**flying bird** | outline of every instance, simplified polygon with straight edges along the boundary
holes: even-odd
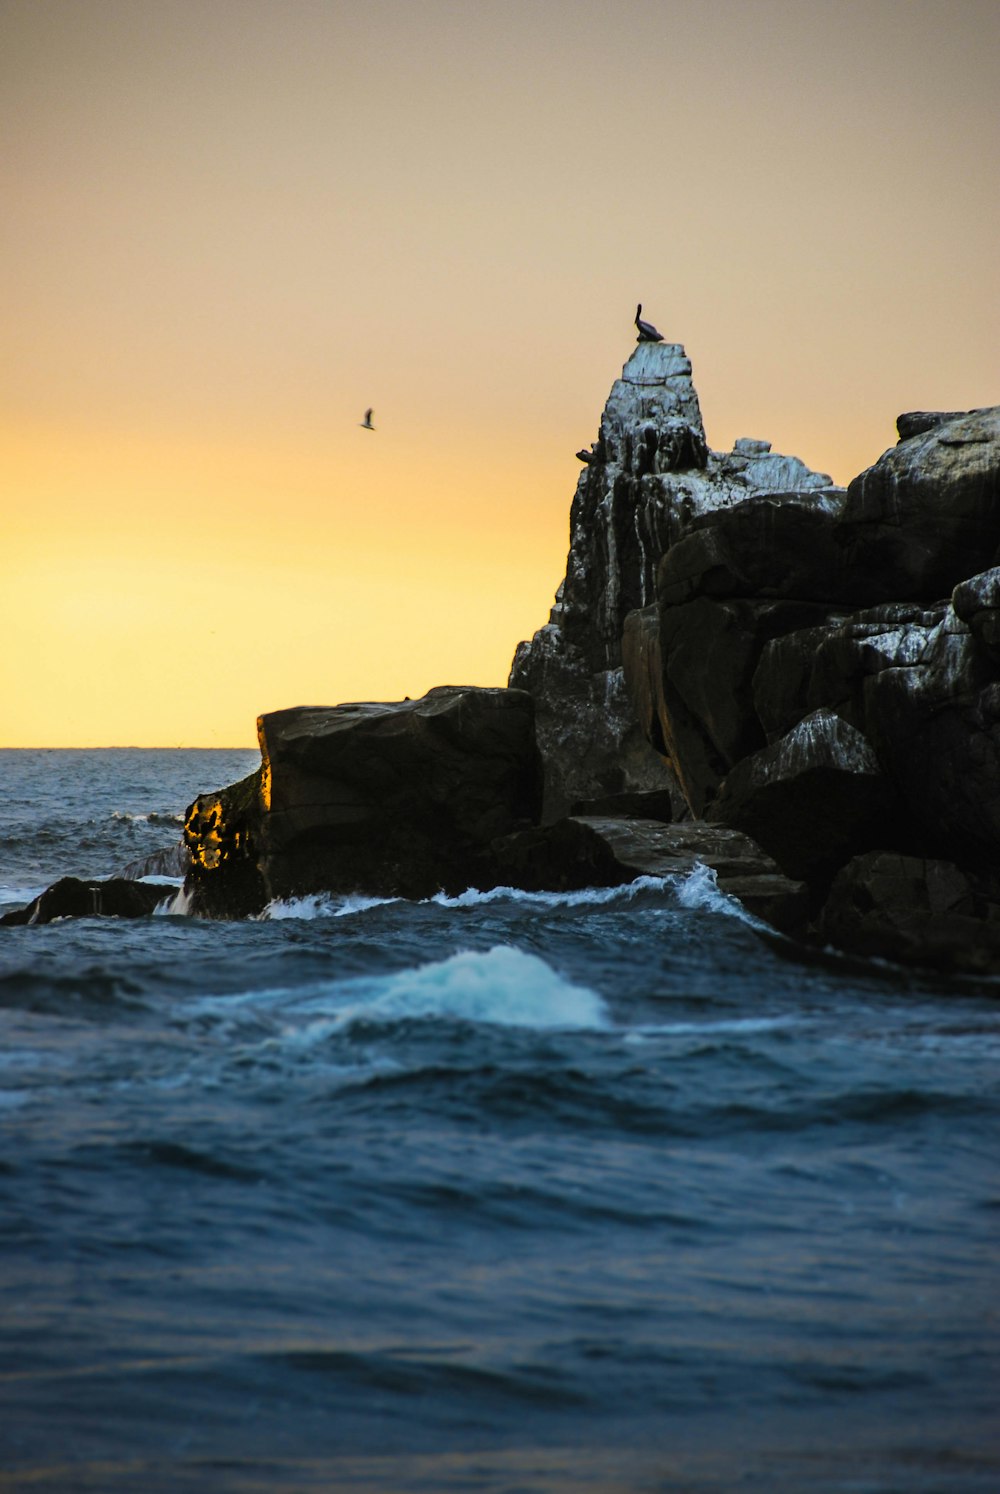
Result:
[[[364,420],[358,424],[360,424],[362,428],[374,430],[375,428],[372,423],[372,417],[373,411],[370,407],[365,413]]]
[[[637,306],[635,322],[639,334],[637,340],[639,342],[653,342],[664,341],[663,337],[653,325],[641,319],[642,303]]]

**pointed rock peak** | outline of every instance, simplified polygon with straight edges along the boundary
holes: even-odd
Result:
[[[677,378],[691,379],[691,364],[682,345],[663,342],[645,342],[638,344],[623,368],[622,379],[633,384],[662,384]]]
[[[690,362],[682,345],[664,342],[642,342],[637,346],[624,366],[621,377],[613,384],[602,419],[602,435],[608,448],[609,460],[630,460],[621,447],[627,433],[649,428],[666,433],[685,427],[694,433],[694,447],[699,454],[695,464],[702,465],[705,448],[705,435],[697,394],[692,381]]]

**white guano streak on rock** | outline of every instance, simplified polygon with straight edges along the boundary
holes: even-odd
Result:
[[[789,777],[813,767],[834,767],[848,773],[859,774],[879,774],[881,770],[873,749],[861,732],[831,711],[824,708],[805,718],[782,739],[771,763],[768,776]]]

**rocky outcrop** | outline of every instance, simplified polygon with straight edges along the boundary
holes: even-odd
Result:
[[[969,975],[991,974],[1000,969],[1000,904],[982,895],[954,863],[887,852],[874,852],[852,859],[836,876],[822,911],[819,927],[821,936],[833,944],[858,954]]]
[[[708,449],[689,361],[680,344],[640,342],[611,390],[595,441],[586,457],[571,509],[568,564],[547,624],[517,649],[510,676],[510,686],[528,690],[536,700],[538,740],[545,764],[545,818],[558,818],[576,801],[627,791],[672,790],[678,812],[685,810],[663,742],[652,741],[640,728],[624,675],[622,637],[628,614],[655,604],[657,564],[703,516],[740,504],[756,493],[827,491],[831,479],[809,471],[798,459],[773,453],[767,441],[742,439],[725,455]]]
[[[1000,407],[899,416],[899,443],[844,489],[759,440],[742,439],[725,455],[709,449],[687,358],[679,344],[641,341],[614,384],[572,500],[568,564],[547,624],[517,649],[507,690],[438,688],[420,700],[279,711],[259,718],[262,767],[243,782],[195,799],[185,823],[185,907],[210,916],[243,916],[291,894],[358,891],[414,897],[501,885],[557,890],[714,868],[719,886],[782,929],[852,950],[974,974],[1000,970]],[[95,886],[50,904],[94,910]]]
[[[901,417],[905,429],[914,431],[848,486],[841,531],[847,567],[867,580],[873,600],[932,600],[949,594],[960,581],[994,566],[1000,530],[1000,407],[944,416],[925,429],[914,429],[913,417]]]
[[[773,856],[787,875],[807,880],[814,909],[821,906],[839,869],[866,853],[906,858],[911,871],[951,857],[961,875],[980,879],[1000,862],[1000,566],[1000,409],[900,417],[901,442],[846,489],[761,495],[696,516],[658,564],[656,601],[626,619],[623,652],[638,721],[651,747],[670,758],[691,813],[745,830]],[[832,914],[822,922],[826,936],[848,941],[856,924]],[[900,958],[915,958],[923,945],[911,932],[892,943]],[[985,954],[954,962],[956,968],[989,966],[992,935],[983,932]],[[984,928],[981,897],[964,930]]]
[[[264,811],[263,772],[260,768],[236,784],[198,796],[187,809],[183,834],[190,864],[184,881],[184,904],[195,915],[223,918],[240,918],[260,913],[268,901],[267,885],[261,867],[261,828]]]
[[[172,884],[140,882],[121,878],[94,880],[65,877],[54,883],[24,908],[12,911],[0,917],[0,925],[11,926],[46,924],[62,918],[97,917],[137,918],[150,915],[163,903],[174,896],[177,890]]]
[[[894,833],[895,792],[871,746],[861,732],[833,712],[821,709],[803,720],[777,742],[742,760],[726,777],[709,813],[712,820],[746,831],[770,854],[789,875],[813,881],[832,874],[855,850],[885,843]]]
[[[194,911],[215,916],[236,916],[261,909],[269,900],[316,892],[366,892],[414,897],[495,885],[497,876],[492,841],[538,819],[541,800],[541,768],[533,732],[533,701],[526,693],[508,690],[440,687],[419,700],[291,709],[263,715],[257,723],[263,764],[257,774],[220,794],[199,796],[187,814],[186,836],[193,863],[186,885]]]

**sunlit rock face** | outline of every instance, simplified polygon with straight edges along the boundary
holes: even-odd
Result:
[[[724,454],[709,450],[688,358],[680,344],[640,342],[614,384],[602,416],[598,436],[584,460],[570,515],[570,546],[566,571],[547,624],[516,650],[509,684],[530,691],[536,700],[538,737],[546,768],[546,819],[556,818],[575,801],[618,792],[663,790],[676,784],[664,754],[651,747],[638,726],[622,670],[622,638],[626,616],[655,602],[659,559],[702,517],[763,492],[834,492],[829,476],[811,472],[799,459],[773,454],[767,441],[745,438]]]

